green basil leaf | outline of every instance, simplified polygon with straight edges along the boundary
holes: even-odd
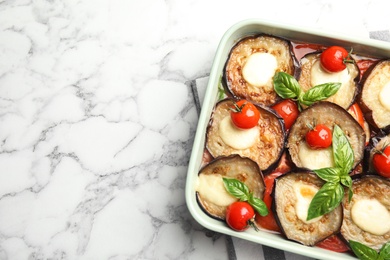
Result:
[[[308,90],[301,98],[301,103],[307,106],[309,106],[318,101],[323,100],[333,95],[338,91],[341,86],[341,83],[325,83],[323,84],[317,85]]]
[[[309,220],[323,215],[330,212],[338,206],[342,200],[344,195],[344,190],[342,186],[339,182],[335,183],[330,182],[326,182],[321,188],[315,195],[312,200],[309,206],[307,220]]]
[[[230,193],[233,196],[241,200],[242,201],[247,201],[249,198],[249,190],[247,186],[243,183],[240,181],[236,179],[223,178],[223,181],[225,188],[229,194]]]
[[[332,139],[333,154],[336,167],[342,168],[343,170],[342,174],[347,175],[350,171],[352,168],[354,161],[354,153],[350,144],[347,138],[341,128],[337,125],[335,125],[333,130]]]
[[[350,246],[352,250],[359,259],[364,260],[374,260],[378,259],[378,253],[373,249],[359,242],[350,240],[349,243]]]
[[[387,243],[383,245],[380,251],[379,256],[383,258],[381,259],[388,260],[390,259],[390,242],[387,242]]]
[[[222,83],[222,77],[221,75],[220,80],[218,85],[218,89],[217,100],[219,101],[225,98],[226,96],[225,90]]]
[[[317,175],[319,177],[323,180],[327,182],[340,182],[340,178],[339,173],[340,175],[340,170],[339,168],[335,168],[331,167],[329,168],[323,168],[315,170],[313,170]]]
[[[301,94],[301,89],[299,84],[297,80],[292,76],[284,72],[280,72],[276,73],[273,79],[274,89],[277,94],[281,97],[285,99],[292,98],[296,98],[300,96]]]
[[[268,209],[266,205],[263,200],[260,199],[252,196],[254,195],[251,193],[249,197],[248,203],[262,216],[265,216],[269,214]]]

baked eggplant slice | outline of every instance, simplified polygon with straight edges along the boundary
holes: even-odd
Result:
[[[275,179],[275,184],[273,193],[274,197],[274,210],[277,221],[284,235],[289,239],[303,244],[308,246],[312,246],[339,231],[343,217],[341,205],[329,213],[311,220],[307,221],[307,214],[310,203],[314,196],[324,183],[316,174],[308,171],[292,172],[282,175]]]
[[[360,97],[359,102],[365,115],[366,120],[373,126],[378,129],[382,129],[390,126],[390,60],[382,60],[377,63],[366,72],[362,80],[362,89]]]
[[[313,53],[310,53],[304,56],[301,60],[301,70],[298,81],[301,87],[305,92],[314,86],[326,83],[334,82],[338,82],[343,83],[337,93],[330,97],[325,100],[331,102],[338,104],[345,109],[351,106],[355,99],[358,93],[358,82],[360,78],[360,71],[356,64],[357,63],[346,63],[347,68],[340,72],[336,72],[330,73],[323,69],[321,65],[320,58],[321,52],[317,52]]]
[[[376,250],[380,249],[382,245],[390,241],[390,180],[374,175],[361,175],[354,178],[352,185],[353,196],[350,202],[347,195],[343,200],[343,207],[344,217],[341,228],[341,233],[346,241],[353,240],[366,245]]]
[[[274,90],[273,83],[273,77],[276,72],[285,72],[294,76],[295,68],[297,63],[292,50],[292,46],[290,42],[284,39],[264,34],[246,37],[237,43],[232,49],[225,65],[224,74],[224,82],[227,89],[235,98],[248,100],[254,103],[270,106],[281,100]]]
[[[238,155],[232,155],[230,156],[217,158],[201,169],[198,176],[198,180],[196,184],[197,198],[198,202],[203,210],[209,215],[214,218],[224,220],[225,218],[226,208],[237,199],[229,194],[225,189],[223,182],[223,178],[234,178],[246,184],[255,197],[262,199],[264,194],[265,186],[262,173],[259,168],[256,162],[248,158],[245,158]]]
[[[309,147],[305,140],[306,133],[312,128],[309,127],[318,124],[323,124],[329,127],[330,130],[333,131],[334,125],[338,125],[344,132],[354,152],[354,168],[363,159],[365,144],[365,135],[364,131],[357,121],[344,109],[338,105],[327,101],[322,101],[316,103],[302,111],[290,129],[287,141],[287,147],[292,161],[297,167],[310,169],[312,170],[334,166],[332,147],[318,150],[314,150]]]
[[[213,157],[226,156],[233,154],[238,154],[244,157],[249,157],[257,163],[262,171],[265,171],[276,165],[281,156],[284,149],[285,139],[285,134],[283,122],[273,111],[265,107],[256,106],[260,113],[260,118],[257,125],[253,128],[245,130],[239,129],[232,123],[230,115],[231,108],[233,108],[234,101],[231,99],[225,99],[217,103],[208,127],[206,137],[206,148]]]

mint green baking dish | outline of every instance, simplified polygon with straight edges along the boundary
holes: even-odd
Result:
[[[290,241],[278,234],[250,229],[244,232],[236,232],[228,227],[221,221],[215,220],[204,213],[198,204],[196,198],[195,185],[199,169],[200,169],[205,145],[205,136],[206,130],[212,111],[217,99],[218,86],[220,82],[225,62],[231,49],[236,42],[245,36],[260,33],[265,33],[286,38],[295,41],[323,44],[326,45],[339,45],[348,48],[353,45],[354,52],[359,54],[377,57],[390,57],[390,43],[370,39],[353,37],[330,32],[321,31],[257,19],[250,19],[239,22],[231,27],[223,36],[219,44],[211,71],[197,128],[187,174],[186,187],[185,193],[187,206],[190,212],[196,221],[207,229],[282,250],[314,258],[331,260],[350,259],[357,259],[347,253],[338,253],[315,247],[308,247],[295,242]]]

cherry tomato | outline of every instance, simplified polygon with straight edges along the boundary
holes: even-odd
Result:
[[[338,252],[345,252],[349,251],[349,249],[347,245],[336,235],[333,235],[316,244],[318,247],[333,251]]]
[[[284,173],[281,172],[274,172],[264,177],[264,181],[266,186],[266,191],[265,189],[263,200],[265,203],[267,207],[269,212],[267,216],[262,216],[258,214],[256,216],[256,222],[263,228],[274,231],[279,232],[280,232],[280,229],[276,221],[272,211],[271,208],[272,202],[272,198],[271,194],[273,189],[274,183],[275,178]]]
[[[226,221],[227,223],[233,230],[238,231],[242,231],[246,230],[249,226],[251,221],[253,220],[255,213],[253,207],[247,202],[242,201],[238,201],[229,205],[226,211]]]
[[[249,102],[245,100],[241,100],[236,103],[232,109],[231,114],[231,118],[235,126],[239,127],[237,128],[247,129],[251,128],[257,125],[260,118],[260,113],[256,106]]]
[[[349,111],[360,125],[364,130],[365,127],[365,121],[361,109],[357,103],[354,103],[349,109]]]
[[[272,107],[284,120],[286,130],[290,128],[291,126],[295,121],[298,116],[299,112],[297,104],[293,101],[289,99],[286,99]]]
[[[332,143],[332,135],[331,131],[327,126],[322,124],[317,124],[314,128],[307,132],[305,138],[307,143],[311,148],[316,149],[320,149],[329,147]]]
[[[321,54],[320,59],[321,64],[324,69],[330,72],[338,72],[343,70],[347,67],[345,63],[350,63],[354,61],[350,58],[350,55],[347,50],[342,47],[338,46],[331,46],[323,51]]]
[[[387,178],[390,178],[390,146],[388,146],[381,152],[375,153],[373,156],[373,164],[374,168],[377,172],[380,175]]]

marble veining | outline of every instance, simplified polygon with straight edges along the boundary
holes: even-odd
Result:
[[[193,220],[186,207],[184,196],[186,173],[201,104],[216,49],[223,34],[234,23],[247,18],[262,18],[321,29],[334,30],[363,37],[376,36],[388,40],[390,22],[385,19],[387,2],[366,0],[358,4],[351,1],[309,0],[263,2],[254,0],[213,2],[203,0],[181,1],[176,0],[116,1],[100,0],[18,0],[12,1],[0,0],[0,259],[263,259],[267,249],[250,242],[228,237],[205,229]],[[306,259],[306,257],[280,252],[287,259]]]

